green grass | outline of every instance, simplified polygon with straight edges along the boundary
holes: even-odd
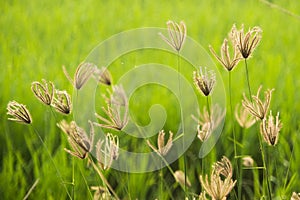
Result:
[[[96,173],[82,160],[74,159],[62,149],[68,146],[65,135],[57,128],[56,123],[64,117],[58,115],[54,116],[51,111],[36,100],[30,89],[31,81],[39,81],[43,78],[54,82],[57,88],[66,90],[72,94],[72,87],[62,72],[62,64],[73,74],[77,66],[98,43],[121,31],[142,27],[165,27],[165,22],[170,19],[177,21],[185,20],[189,36],[193,38],[207,50],[210,43],[217,51],[234,22],[239,27],[243,22],[246,28],[258,25],[263,29],[263,39],[248,62],[251,86],[253,94],[261,84],[265,88],[275,88],[271,105],[273,113],[279,111],[283,125],[278,144],[274,149],[268,147],[271,179],[274,197],[289,199],[293,191],[300,192],[299,172],[300,174],[299,143],[300,93],[298,92],[300,85],[300,66],[298,57],[300,51],[299,28],[300,20],[256,0],[246,1],[174,1],[170,3],[166,1],[101,1],[91,0],[80,2],[55,0],[51,1],[5,1],[1,3],[0,32],[0,65],[2,69],[0,76],[1,95],[0,100],[0,138],[2,142],[0,146],[0,199],[22,199],[38,178],[39,182],[31,194],[29,199],[68,199],[67,194],[45,149],[31,127],[17,124],[7,121],[6,106],[9,101],[14,99],[25,104],[32,114],[34,126],[42,136],[62,177],[65,182],[72,182],[72,168],[74,162],[75,176],[75,185],[74,189],[75,199],[90,198],[89,186],[100,185],[101,182]],[[159,188],[159,171],[141,174],[128,174],[112,170],[105,174],[121,198],[128,199],[154,199],[161,196]],[[201,162],[198,157],[200,142],[196,139],[187,153],[187,173],[192,185],[190,192],[199,194],[201,189],[199,178]],[[231,140],[231,121],[228,115],[220,140],[208,157],[208,166],[225,154],[233,162],[233,150]],[[249,154],[257,161],[257,165],[261,166],[261,161],[257,137],[258,126],[254,126],[244,132],[236,123],[236,131],[239,139],[243,133],[244,141],[243,154]],[[138,110],[140,105],[145,105],[143,112],[148,112],[148,107],[153,103],[159,102],[167,106],[170,99],[175,103],[174,96],[168,99],[169,91],[163,90],[162,94],[147,95],[147,88],[141,88],[132,100],[137,102],[132,108]],[[232,72],[232,88],[233,106],[241,101],[242,93],[247,91],[244,67],[242,61]],[[162,199],[168,199],[172,195],[174,199],[183,199],[184,193],[167,169],[163,169],[165,190]],[[252,171],[244,170],[245,199],[251,199],[254,193],[252,185]],[[300,8],[300,2],[294,1],[274,0],[272,2],[297,14]],[[176,131],[178,119],[174,118],[167,121],[166,130]],[[129,66],[139,64],[140,60],[135,60],[130,54],[123,57]],[[228,74],[217,62],[216,64],[227,87]],[[146,113],[138,113],[134,116],[143,123],[147,123],[149,119]],[[183,158],[172,164],[172,170],[183,169]],[[170,108],[169,115],[177,115],[176,109]],[[119,77],[122,72],[118,70],[112,74]],[[72,192],[71,184],[65,184],[70,193]],[[159,55],[154,55],[159,62]],[[72,116],[66,118],[71,121]],[[149,88],[154,91],[158,88]],[[227,93],[229,88],[225,87]]]

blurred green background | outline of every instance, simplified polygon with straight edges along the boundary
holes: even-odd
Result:
[[[217,51],[234,23],[239,27],[243,23],[246,27],[260,26],[263,31],[262,41],[249,61],[250,84],[255,92],[260,84],[265,88],[275,88],[271,108],[275,112],[280,111],[283,126],[277,147],[268,149],[272,158],[271,169],[273,176],[271,178],[274,196],[289,199],[292,192],[300,188],[299,176],[300,172],[299,144],[300,140],[299,131],[300,95],[299,91],[300,83],[299,57],[300,47],[299,33],[300,29],[300,17],[290,15],[291,13],[300,14],[300,1],[273,0],[272,3],[291,12],[287,13],[277,7],[272,7],[258,0],[190,1],[99,1],[95,0],[79,1],[64,1],[60,0],[46,1],[13,1],[3,0],[0,7],[0,65],[2,69],[0,76],[1,95],[0,100],[0,142],[0,199],[21,199],[38,178],[39,182],[31,194],[30,199],[66,199],[67,195],[45,150],[31,128],[7,121],[6,106],[11,99],[27,105],[32,114],[34,125],[44,139],[65,181],[71,182],[73,166],[75,170],[75,199],[93,198],[88,186],[99,184],[99,180],[95,180],[95,173],[81,160],[71,158],[63,149],[67,144],[66,139],[54,124],[63,117],[54,118],[50,111],[37,101],[30,90],[31,82],[44,78],[53,81],[58,89],[65,89],[72,94],[72,87],[62,72],[62,64],[73,73],[76,67],[98,43],[121,31],[143,27],[164,27],[167,20],[179,21],[184,20],[187,26],[188,34],[207,49],[210,43]],[[158,195],[157,182],[158,174],[126,175],[112,170],[106,175],[123,199],[155,199]],[[199,194],[200,190],[198,176],[200,171],[197,165],[201,163],[197,158],[198,146],[190,149],[187,153],[188,157],[188,175],[193,185],[191,191]],[[242,61],[233,72],[233,105],[239,103],[246,88],[244,67]],[[257,125],[244,132],[237,127],[238,134],[245,134],[244,153],[251,155],[260,164],[260,158],[257,143]],[[224,154],[233,160],[233,152],[230,131],[231,125],[226,123],[220,140],[213,153],[218,160]],[[165,179],[169,189],[164,198],[173,193],[175,199],[183,199],[182,192],[166,169]],[[245,171],[245,199],[253,197],[251,172]],[[225,83],[227,83],[227,72],[216,62]],[[171,166],[179,169],[182,165],[179,161]],[[147,181],[147,187],[139,183]],[[71,191],[71,186],[67,184],[67,188]]]

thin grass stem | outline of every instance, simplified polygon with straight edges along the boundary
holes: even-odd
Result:
[[[249,94],[249,98],[251,101],[252,103],[252,95],[250,85],[249,74],[248,70],[247,59],[245,59],[245,65],[246,75],[248,90]]]
[[[31,123],[31,128],[33,129],[35,133],[38,137],[39,139],[46,151],[55,169],[57,174],[61,181],[62,184],[63,182],[63,186],[65,189],[67,194],[70,199],[73,199],[64,183],[64,181],[61,174],[56,165],[52,157],[50,152],[40,135],[33,125]]]

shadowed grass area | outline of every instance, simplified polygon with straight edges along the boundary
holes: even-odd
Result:
[[[275,88],[271,105],[274,114],[279,110],[283,125],[277,146],[273,148],[266,148],[269,155],[267,159],[269,170],[273,176],[270,178],[274,196],[289,199],[293,191],[299,192],[300,184],[298,180],[300,171],[299,146],[300,139],[299,132],[300,94],[298,90],[300,86],[300,67],[298,56],[300,51],[299,28],[300,20],[264,3],[255,0],[247,1],[171,1],[101,1],[91,0],[80,2],[55,0],[51,1],[25,1],[3,1],[0,7],[0,65],[2,69],[0,76],[1,95],[0,100],[0,143],[0,199],[22,199],[37,179],[38,183],[30,195],[30,199],[67,199],[68,197],[63,184],[65,184],[71,195],[75,194],[75,199],[91,198],[89,187],[102,184],[96,173],[82,160],[74,159],[63,150],[68,144],[65,136],[55,124],[64,118],[71,120],[72,116],[64,117],[53,113],[39,102],[35,98],[30,90],[31,82],[44,79],[53,81],[56,87],[72,94],[73,88],[62,72],[63,64],[72,75],[80,62],[84,60],[94,47],[107,38],[122,31],[142,27],[165,27],[166,20],[185,21],[188,35],[197,41],[208,51],[209,43],[218,51],[234,22],[239,27],[243,22],[246,29],[257,25],[263,29],[262,41],[248,62],[250,83],[254,94],[261,84],[265,88]],[[105,174],[121,198],[128,199],[154,199],[160,195],[159,172],[140,174],[126,174],[112,169]],[[169,115],[178,115],[175,97],[170,95],[169,91],[151,86],[140,88],[132,98],[132,109],[137,111],[133,116],[143,124],[149,121],[148,111],[151,104],[160,102],[168,109]],[[53,160],[65,183],[62,183],[46,151],[31,126],[26,126],[7,121],[6,104],[13,99],[26,104],[32,115],[34,128],[39,132],[52,156]],[[207,157],[207,171],[213,162],[225,155],[233,161],[233,151],[230,116],[227,116],[222,135],[214,149]],[[199,179],[201,162],[198,157],[200,142],[196,139],[187,152],[187,174],[192,184],[190,192],[199,194],[201,190]],[[258,125],[246,130],[239,128],[236,122],[237,138],[244,137],[243,154],[251,155],[260,167],[261,161],[257,137]],[[177,63],[168,59],[176,58],[164,53],[160,56],[150,52],[140,60],[129,54],[114,62],[111,67],[118,70],[111,72],[118,79],[122,74],[122,67],[117,65],[125,60],[129,67],[151,60],[150,54],[158,62]],[[242,61],[232,72],[232,98],[234,106],[241,102],[242,94],[248,90]],[[163,171],[164,181],[164,199],[183,199],[185,194],[166,167]],[[254,192],[252,171],[245,170],[243,183],[244,199],[253,199]],[[272,2],[296,14],[299,10],[299,2],[293,1],[276,0]],[[178,116],[167,121],[166,130],[178,130]],[[183,158],[170,165],[174,170],[183,169]],[[228,73],[216,62],[225,84],[228,80]],[[73,163],[75,172],[74,177],[75,187],[71,186]],[[168,104],[170,99],[176,106]],[[199,101],[203,101],[202,96],[198,95]],[[146,113],[140,111],[142,106]],[[227,94],[229,88],[225,87]],[[151,95],[146,93],[151,90]],[[233,193],[230,199],[234,199]]]

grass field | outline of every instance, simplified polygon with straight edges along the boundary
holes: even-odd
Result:
[[[0,65],[3,69],[0,78],[1,93],[0,102],[0,141],[0,199],[22,199],[34,184],[38,180],[28,199],[68,199],[67,190],[73,199],[93,199],[94,192],[89,187],[102,185],[102,181],[87,162],[71,156],[64,151],[68,144],[66,137],[56,125],[61,119],[72,120],[72,116],[54,115],[52,111],[37,101],[30,89],[31,83],[42,79],[51,80],[57,88],[73,93],[73,88],[61,69],[63,64],[72,75],[80,62],[84,60],[95,46],[109,37],[122,31],[143,27],[156,27],[165,28],[167,20],[182,21],[186,23],[188,35],[204,47],[208,53],[210,44],[219,52],[220,46],[234,23],[239,27],[242,23],[246,27],[260,26],[263,31],[261,41],[248,63],[251,86],[253,93],[263,84],[263,91],[269,88],[275,88],[270,106],[274,113],[280,112],[280,118],[283,124],[278,143],[275,147],[264,146],[266,151],[271,191],[273,199],[290,199],[292,192],[300,192],[300,149],[299,145],[300,93],[300,65],[299,61],[300,43],[299,35],[300,25],[300,1],[272,0],[272,6],[259,0],[239,1],[162,1],[103,1],[89,0],[82,2],[54,0],[50,1],[7,1],[1,2],[0,33]],[[124,173],[113,169],[104,172],[107,179],[121,199],[184,199],[185,194],[168,169],[139,174]],[[158,88],[140,88],[131,100],[134,117],[144,124],[148,122],[147,113],[141,112],[141,107],[147,112],[151,104],[159,103],[168,109],[168,117],[173,115],[178,116],[168,120],[164,130],[176,130],[179,118],[177,106],[171,106],[170,102],[175,102],[174,97],[164,90],[160,93],[148,94]],[[184,159],[186,166],[186,173],[191,183],[186,194],[191,200],[194,194],[200,194],[201,188],[199,177],[201,173],[201,161],[198,157],[200,142],[196,139],[184,156],[169,166],[174,170],[184,170]],[[228,197],[230,199],[259,199],[264,195],[268,199],[262,171],[245,169],[243,173],[243,183],[239,192],[239,181]],[[224,155],[234,163],[241,160],[234,157],[231,119],[228,111],[222,135],[213,150],[205,159],[206,172],[210,171],[210,166]],[[257,137],[259,129],[258,123],[247,130],[243,129],[235,122],[237,140],[243,138],[243,143],[238,148],[241,154],[252,156],[258,166],[262,166],[262,162]],[[33,126],[20,125],[7,120],[6,107],[9,100],[15,100],[26,105],[32,114]],[[241,102],[243,92],[247,93],[247,86],[244,63],[240,62],[232,74],[232,100],[233,106]],[[224,82],[226,94],[228,94],[228,72],[212,57]],[[139,62],[130,54],[123,58],[129,66],[134,66]],[[158,61],[165,62],[169,55],[152,55]],[[123,72],[121,67],[111,75],[119,77]],[[45,142],[47,150],[36,135],[37,130]],[[112,64],[118,65],[119,59]]]

